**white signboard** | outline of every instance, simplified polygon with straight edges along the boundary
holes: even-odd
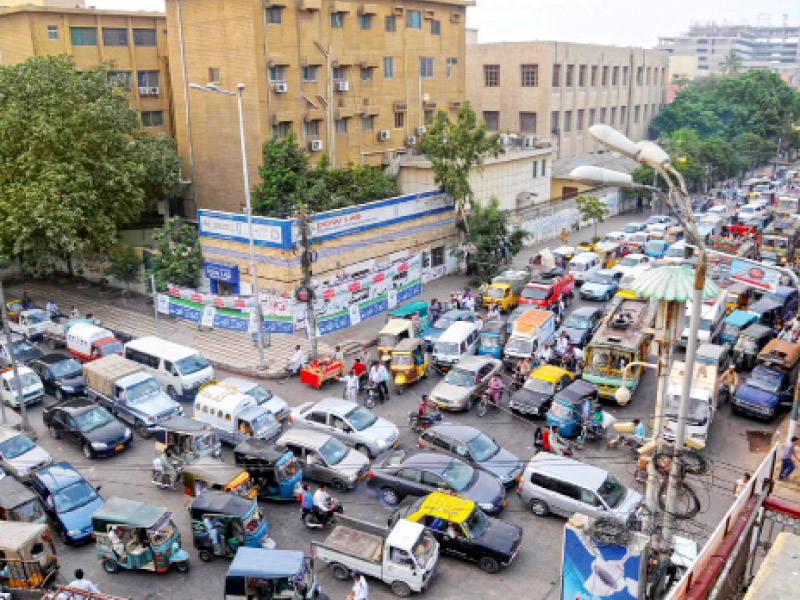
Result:
[[[159,313],[169,314],[169,296],[165,294],[158,294],[157,299],[157,305]]]
[[[216,309],[213,305],[205,306],[201,321],[201,325],[205,327],[212,328],[213,326]]]

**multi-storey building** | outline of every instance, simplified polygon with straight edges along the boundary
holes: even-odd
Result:
[[[233,2],[222,0],[166,0],[178,148],[192,177],[195,206],[239,211],[244,198],[237,99],[193,90],[189,84],[216,83],[221,89],[236,90],[239,83],[245,84],[242,100],[250,182],[257,180],[263,141],[293,132],[315,161],[326,153],[334,164],[357,163],[381,164],[407,148],[439,109],[456,111],[464,97],[465,10],[473,0],[373,0],[365,3],[336,0],[256,0]]]
[[[39,0],[38,5],[33,5],[31,0],[2,0],[4,7],[0,9],[0,65],[13,65],[24,61],[31,57],[67,54],[73,57],[77,70],[93,69],[106,62],[112,62],[112,75],[117,83],[128,91],[131,105],[140,112],[143,126],[154,132],[162,132],[172,135],[170,88],[167,54],[167,34],[165,14],[133,11],[83,9],[83,0]]]
[[[595,151],[599,146],[587,132],[593,123],[606,123],[620,130],[634,140],[646,138],[650,122],[664,104],[667,79],[668,55],[661,51],[548,41],[477,43],[477,32],[469,31],[467,39],[467,97],[480,117],[484,119],[489,130],[549,139],[557,149],[558,156]]]

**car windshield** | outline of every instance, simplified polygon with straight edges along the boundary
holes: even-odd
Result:
[[[125,390],[125,399],[130,403],[135,403],[154,394],[158,393],[162,390],[154,378],[150,378],[132,385]]]
[[[526,338],[512,337],[508,342],[506,346],[506,353],[517,355],[531,355],[533,350],[532,341]]]
[[[494,299],[502,299],[504,296],[505,290],[501,288],[489,287],[487,291],[487,296]]]
[[[13,351],[15,355],[27,354],[33,352],[35,352],[35,348],[26,340],[17,340],[12,342]]]
[[[57,513],[64,513],[72,511],[93,501],[97,496],[95,490],[85,481],[78,481],[54,493],[54,507]]]
[[[326,463],[330,466],[332,466],[340,463],[348,453],[348,448],[342,442],[335,438],[330,438],[327,442],[320,447],[319,452]]]
[[[781,379],[781,375],[759,370],[754,370],[751,374],[747,381],[747,384],[765,391],[773,393],[777,393],[780,389]]]
[[[499,336],[495,335],[482,335],[480,343],[481,347],[485,349],[494,349],[502,347],[502,342]]]
[[[19,375],[21,384],[23,389],[40,384],[40,380],[36,374],[32,372],[24,372]],[[13,376],[9,378],[9,382],[12,387],[16,386],[15,385],[15,380]]]
[[[445,330],[451,326],[454,322],[451,318],[440,317],[434,324],[433,327],[437,329]]]
[[[245,394],[255,399],[258,404],[260,405],[267,402],[273,398],[273,394],[271,391],[260,386],[255,386],[245,393]]]
[[[359,406],[346,414],[345,417],[353,428],[357,431],[362,431],[376,423],[378,417],[365,407]]]
[[[454,459],[442,473],[442,477],[449,487],[456,491],[464,491],[471,483],[475,475],[475,470],[465,463]]]
[[[632,223],[630,224],[626,224],[623,230],[626,233],[634,233],[638,232],[641,228],[640,224]]]
[[[274,415],[265,409],[263,413],[252,419],[251,423],[254,432],[266,431],[278,427],[278,423]]]
[[[175,366],[182,375],[186,375],[198,372],[210,366],[208,362],[201,354],[194,354],[194,355],[181,359],[175,362]]]
[[[465,370],[464,369],[454,368],[448,372],[444,379],[446,383],[462,387],[472,387],[476,382],[476,375],[474,372]]]
[[[489,520],[485,513],[480,508],[476,507],[464,523],[463,525],[468,534],[471,539],[475,539],[481,537],[486,529],[489,525]]]
[[[56,378],[71,378],[80,376],[82,372],[80,364],[74,359],[68,359],[60,362],[51,364],[50,368]]]
[[[76,416],[77,425],[80,430],[85,433],[106,425],[112,422],[113,418],[109,412],[104,408],[100,407],[95,408],[82,414]]]
[[[0,453],[5,461],[16,458],[32,450],[35,446],[34,442],[29,438],[22,434],[6,440],[0,443]]]
[[[605,273],[601,273],[595,272],[588,279],[588,283],[591,283],[601,285],[612,285],[614,281],[613,275]]]
[[[553,383],[546,381],[535,376],[531,376],[526,381],[524,385],[524,389],[533,392],[549,395],[553,393]]]
[[[38,324],[44,322],[46,319],[46,314],[42,311],[38,311],[27,314],[27,319],[30,324]]]
[[[434,349],[435,353],[440,355],[451,356],[459,354],[459,344],[455,342],[436,342]]]
[[[640,262],[640,260],[629,256],[622,259],[618,264],[619,266],[626,267],[632,267],[637,266]]]
[[[491,438],[482,433],[467,443],[470,454],[476,462],[485,462],[499,452],[500,448]]]
[[[109,356],[115,354],[122,354],[123,350],[122,344],[118,341],[113,341],[115,342],[110,342],[103,345],[99,348],[99,353],[101,357]]]
[[[626,494],[626,488],[621,484],[617,478],[609,474],[604,482],[597,491],[597,492],[604,500],[609,507],[616,508],[621,502]]]
[[[546,299],[548,290],[546,288],[530,287],[525,287],[520,297],[527,299],[540,300]]]
[[[573,313],[567,319],[564,326],[567,328],[578,329],[587,329],[590,327],[590,323],[589,318],[581,315],[577,315]]]
[[[432,557],[437,546],[436,541],[432,534],[426,530],[422,532],[419,538],[412,548],[412,552],[415,561],[419,568],[425,568]]]

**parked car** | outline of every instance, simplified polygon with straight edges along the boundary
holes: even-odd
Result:
[[[45,507],[46,512],[58,530],[62,540],[67,544],[85,543],[92,541],[92,514],[106,502],[98,493],[99,488],[93,487],[82,475],[66,462],[59,462],[36,472],[31,478],[32,489],[37,493]]]
[[[557,333],[556,338],[560,337],[561,333],[566,332],[572,344],[583,348],[588,342],[600,323],[604,315],[604,311],[597,307],[586,306],[577,308],[567,318],[563,325]]]
[[[66,397],[83,396],[87,392],[80,363],[72,357],[56,354],[49,354],[33,360],[28,365],[41,379],[44,387],[45,393],[53,395],[59,401],[63,401]]]
[[[451,455],[461,459],[495,476],[507,487],[514,485],[522,473],[523,464],[517,456],[505,449],[499,446],[495,440],[473,427],[458,424],[444,423],[430,428],[421,434],[418,441],[418,446],[422,448]]]
[[[426,495],[434,491],[449,490],[474,502],[484,511],[491,514],[498,513],[506,504],[506,496],[505,489],[496,477],[476,469],[459,459],[433,452],[421,451],[408,452],[400,450],[393,453],[378,466],[373,466],[369,473],[369,486],[378,489],[381,499],[389,505],[394,506],[407,496],[417,497]]]
[[[487,386],[492,375],[498,374],[502,371],[503,365],[502,361],[488,356],[478,356],[470,355],[461,359],[433,389],[430,393],[430,400],[441,409],[469,411],[482,392]]]
[[[12,334],[11,339],[11,351],[13,351],[14,356],[18,363],[26,363],[32,360],[43,356],[43,352],[20,334]],[[5,367],[11,365],[11,353],[5,336],[0,336],[0,367]]]
[[[590,274],[580,290],[580,298],[588,300],[593,300],[608,301],[616,292],[619,288],[619,281],[620,275],[609,269],[602,269]]]
[[[353,402],[339,398],[329,397],[316,402],[306,402],[292,411],[293,424],[295,427],[316,429],[334,436],[370,457],[374,457],[397,445],[399,434],[398,427],[386,419],[377,416],[370,410]]]
[[[53,460],[51,455],[43,448],[38,445],[22,432],[5,427],[0,429],[0,466],[4,471],[13,475],[19,479],[25,480],[36,470],[51,464]]]
[[[77,398],[65,402],[45,407],[42,414],[44,424],[54,439],[62,439],[80,446],[85,457],[89,459],[102,456],[112,456],[127,449],[130,445],[132,437],[131,430],[104,408],[87,399]]]
[[[637,267],[650,264],[650,258],[646,255],[642,253],[632,253],[623,257],[611,270],[616,273],[624,274]]]
[[[644,223],[644,230],[651,230],[655,226],[662,225],[671,226],[677,224],[677,220],[673,217],[666,215],[651,215]]]

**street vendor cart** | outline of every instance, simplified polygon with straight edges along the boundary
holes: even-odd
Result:
[[[337,380],[342,377],[345,371],[345,367],[344,362],[323,360],[315,360],[301,370],[300,374],[301,382],[318,389],[329,380]]]

